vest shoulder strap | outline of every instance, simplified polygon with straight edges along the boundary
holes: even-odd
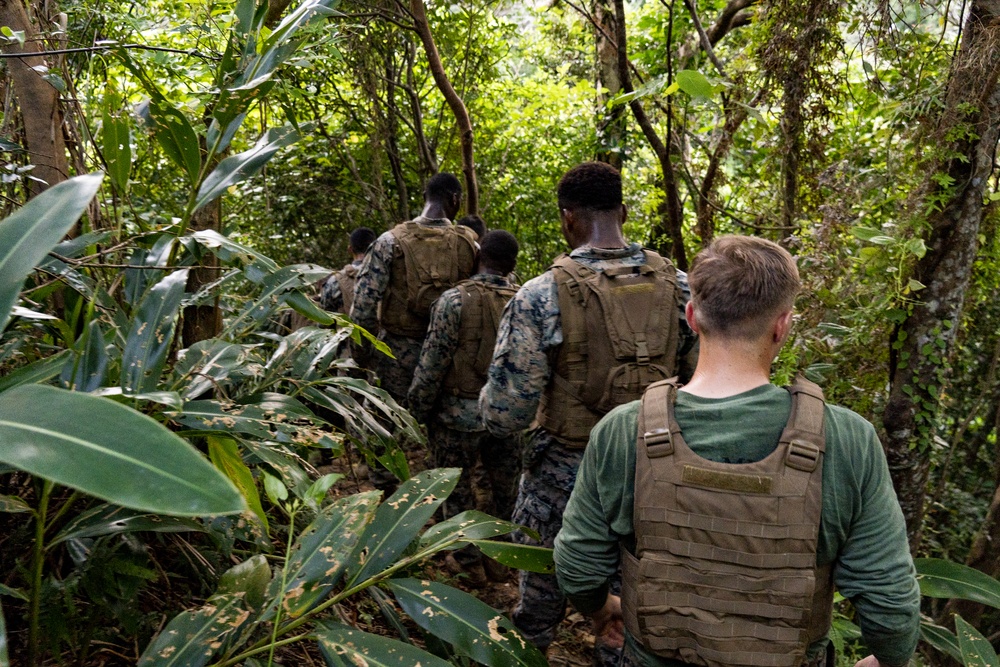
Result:
[[[674,417],[674,404],[680,380],[676,377],[656,382],[647,387],[641,399],[638,426],[638,454],[643,453],[652,459],[673,454],[675,440],[682,437],[681,430]]]
[[[788,422],[780,437],[779,444],[788,444],[789,448],[786,460],[788,466],[806,471],[814,470],[825,450],[825,402],[822,390],[819,386],[799,375],[787,389],[792,396],[792,405]]]

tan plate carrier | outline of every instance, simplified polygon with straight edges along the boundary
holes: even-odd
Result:
[[[806,648],[829,631],[833,592],[830,566],[816,567],[816,553],[822,501],[822,460],[825,449],[823,396],[820,387],[799,377],[788,390],[792,395],[791,413],[776,450],[759,462],[742,464],[718,463],[701,458],[689,448],[674,417],[676,378],[650,385],[641,401],[636,458],[634,519],[636,542],[636,557],[623,550],[622,605],[626,628],[647,650],[659,656],[712,667],[794,667],[803,664]]]
[[[335,276],[341,291],[344,313],[349,314],[353,304],[355,288],[359,267],[351,263],[335,273]]]
[[[517,291],[517,286],[488,283],[470,279],[460,282],[456,287],[461,295],[461,316],[458,337],[458,345],[450,368],[443,382],[443,390],[455,396],[470,399],[478,398],[481,389],[486,383],[488,369],[492,359],[500,319],[503,309]]]

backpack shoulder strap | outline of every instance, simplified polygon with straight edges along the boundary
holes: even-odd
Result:
[[[779,445],[788,444],[789,448],[785,465],[808,472],[815,469],[822,453],[825,452],[825,403],[822,388],[799,375],[787,389],[793,398],[789,419],[779,441]]]

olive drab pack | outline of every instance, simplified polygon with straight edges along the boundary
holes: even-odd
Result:
[[[344,313],[350,313],[353,303],[356,280],[359,270],[359,266],[350,263],[334,274],[341,291]]]
[[[679,332],[678,309],[681,297],[674,267],[656,253],[646,250],[646,263],[636,266],[619,266],[599,271],[587,267],[566,255],[560,255],[551,267],[557,286],[563,341],[555,354],[552,379],[543,394],[536,418],[538,423],[569,448],[584,448],[591,430],[605,413],[617,406],[639,398],[646,387],[675,374]]]
[[[822,503],[822,464],[825,448],[823,394],[817,385],[800,378],[788,390],[792,395],[791,413],[776,450],[759,462],[744,464],[717,463],[699,457],[686,444],[674,416],[676,379],[652,385],[644,394],[640,410],[636,456],[634,519],[637,555],[623,551],[622,607],[626,628],[648,650],[659,656],[711,667],[797,667],[803,664],[807,646],[826,635],[831,623],[833,592],[831,567],[815,564]]]
[[[389,286],[380,306],[380,326],[391,333],[416,338],[424,336],[427,331],[431,306],[440,294],[471,275],[475,265],[475,232],[464,226],[422,224],[419,219],[398,224],[391,232],[397,242],[390,270]]]
[[[500,318],[504,308],[517,291],[517,285],[500,285],[467,279],[456,286],[461,295],[461,315],[457,349],[451,366],[443,382],[443,390],[453,395],[470,399],[477,398],[487,379],[487,372],[492,359]]]

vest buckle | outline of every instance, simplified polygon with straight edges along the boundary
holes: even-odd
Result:
[[[647,366],[650,362],[650,360],[648,344],[643,335],[641,340],[637,335],[636,346],[636,352],[635,357],[638,364],[642,366]]]
[[[820,454],[820,450],[814,444],[799,440],[793,440],[789,443],[785,458],[785,465],[792,468],[805,472],[813,472],[816,468],[818,464]]]
[[[647,455],[650,458],[658,458],[672,454],[674,449],[673,445],[671,432],[669,428],[658,428],[646,432],[643,437]]]

